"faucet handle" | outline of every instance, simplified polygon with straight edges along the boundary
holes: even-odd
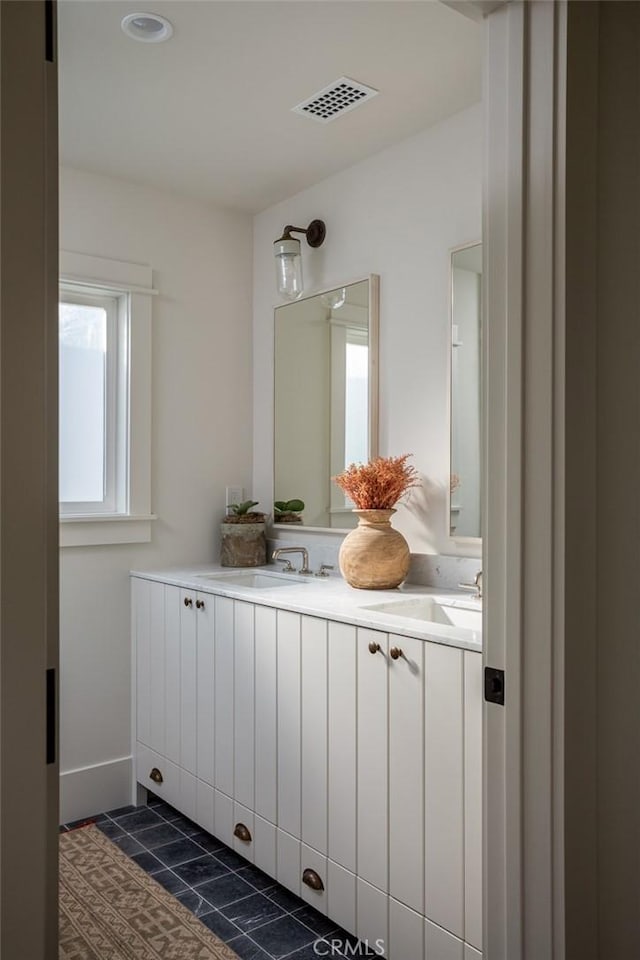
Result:
[[[316,577],[328,578],[328,571],[334,570],[334,565],[327,564],[321,563],[319,570],[315,574]]]
[[[281,572],[287,573],[292,572],[296,573],[295,569],[291,563],[287,558],[277,558],[276,561],[282,563]]]
[[[478,598],[482,598],[482,572],[480,569],[472,583],[468,582],[461,582],[457,585],[463,589],[475,591]]]

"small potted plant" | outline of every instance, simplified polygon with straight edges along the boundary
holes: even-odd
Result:
[[[364,589],[391,589],[396,587],[407,577],[410,560],[409,547],[404,537],[391,527],[390,519],[395,511],[395,506],[411,488],[419,484],[419,476],[415,468],[407,463],[410,453],[397,457],[377,457],[365,464],[353,464],[333,479],[352,501],[359,520],[358,526],[345,537],[339,552],[339,565],[343,576],[351,586]]]
[[[228,512],[221,525],[221,566],[244,567],[260,566],[266,564],[266,514],[251,509],[258,505],[257,501],[248,500],[241,503],[228,505]]]
[[[295,498],[287,501],[274,501],[274,521],[278,523],[302,523],[302,518],[301,513],[305,507],[304,502],[300,499]]]

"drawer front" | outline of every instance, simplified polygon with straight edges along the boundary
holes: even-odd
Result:
[[[255,814],[254,821],[254,864],[270,876],[276,877],[277,873],[276,836],[277,831],[275,825]]]
[[[299,897],[301,884],[300,879],[300,841],[278,828],[277,833],[277,869],[276,880]]]
[[[327,867],[328,883],[328,916],[351,934],[355,934],[357,925],[356,920],[356,875],[330,860]]]
[[[325,916],[328,908],[328,892],[329,882],[327,868],[327,858],[306,845],[301,844],[301,880],[300,897]]]
[[[136,752],[136,776],[137,782],[171,805],[180,808],[180,772],[178,767],[141,743],[137,743]],[[157,777],[161,777],[161,782],[158,782]]]
[[[205,830],[210,834],[214,834],[214,789],[207,783],[198,779],[197,783],[196,806],[196,814],[195,821]]]
[[[425,917],[391,898],[389,904],[389,943],[388,956],[395,960],[424,960],[424,918]]]
[[[180,800],[178,806],[182,813],[190,819],[195,821],[197,814],[197,781],[195,776],[181,769],[179,772],[180,794]]]
[[[367,941],[370,951],[389,956],[388,945],[388,917],[389,897],[384,893],[361,879],[357,879],[357,928],[356,933],[359,939]]]
[[[255,837],[254,813],[238,803],[234,803],[233,830],[232,843],[233,849],[247,859],[249,862],[254,863]]]
[[[467,960],[464,956],[464,942],[428,920],[425,920],[425,960]]]

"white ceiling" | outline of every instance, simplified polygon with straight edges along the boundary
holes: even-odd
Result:
[[[250,212],[257,212],[481,99],[482,40],[479,25],[434,0],[144,0],[139,3],[116,0],[62,0],[59,4],[59,39],[61,162],[77,167],[145,183]],[[343,75],[378,88],[380,95],[326,125],[290,112],[292,107]],[[133,42],[122,33],[119,22],[126,13],[156,11],[173,22],[174,38],[160,45]]]

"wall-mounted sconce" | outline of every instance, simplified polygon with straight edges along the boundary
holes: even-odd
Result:
[[[291,232],[305,234],[309,246],[316,248],[322,245],[326,235],[325,223],[321,220],[317,219],[312,221],[306,229],[289,225],[285,226],[282,237],[274,242],[274,253],[276,261],[276,276],[278,293],[290,300],[296,300],[303,294],[303,282],[301,248],[301,244],[299,240],[291,236]]]

